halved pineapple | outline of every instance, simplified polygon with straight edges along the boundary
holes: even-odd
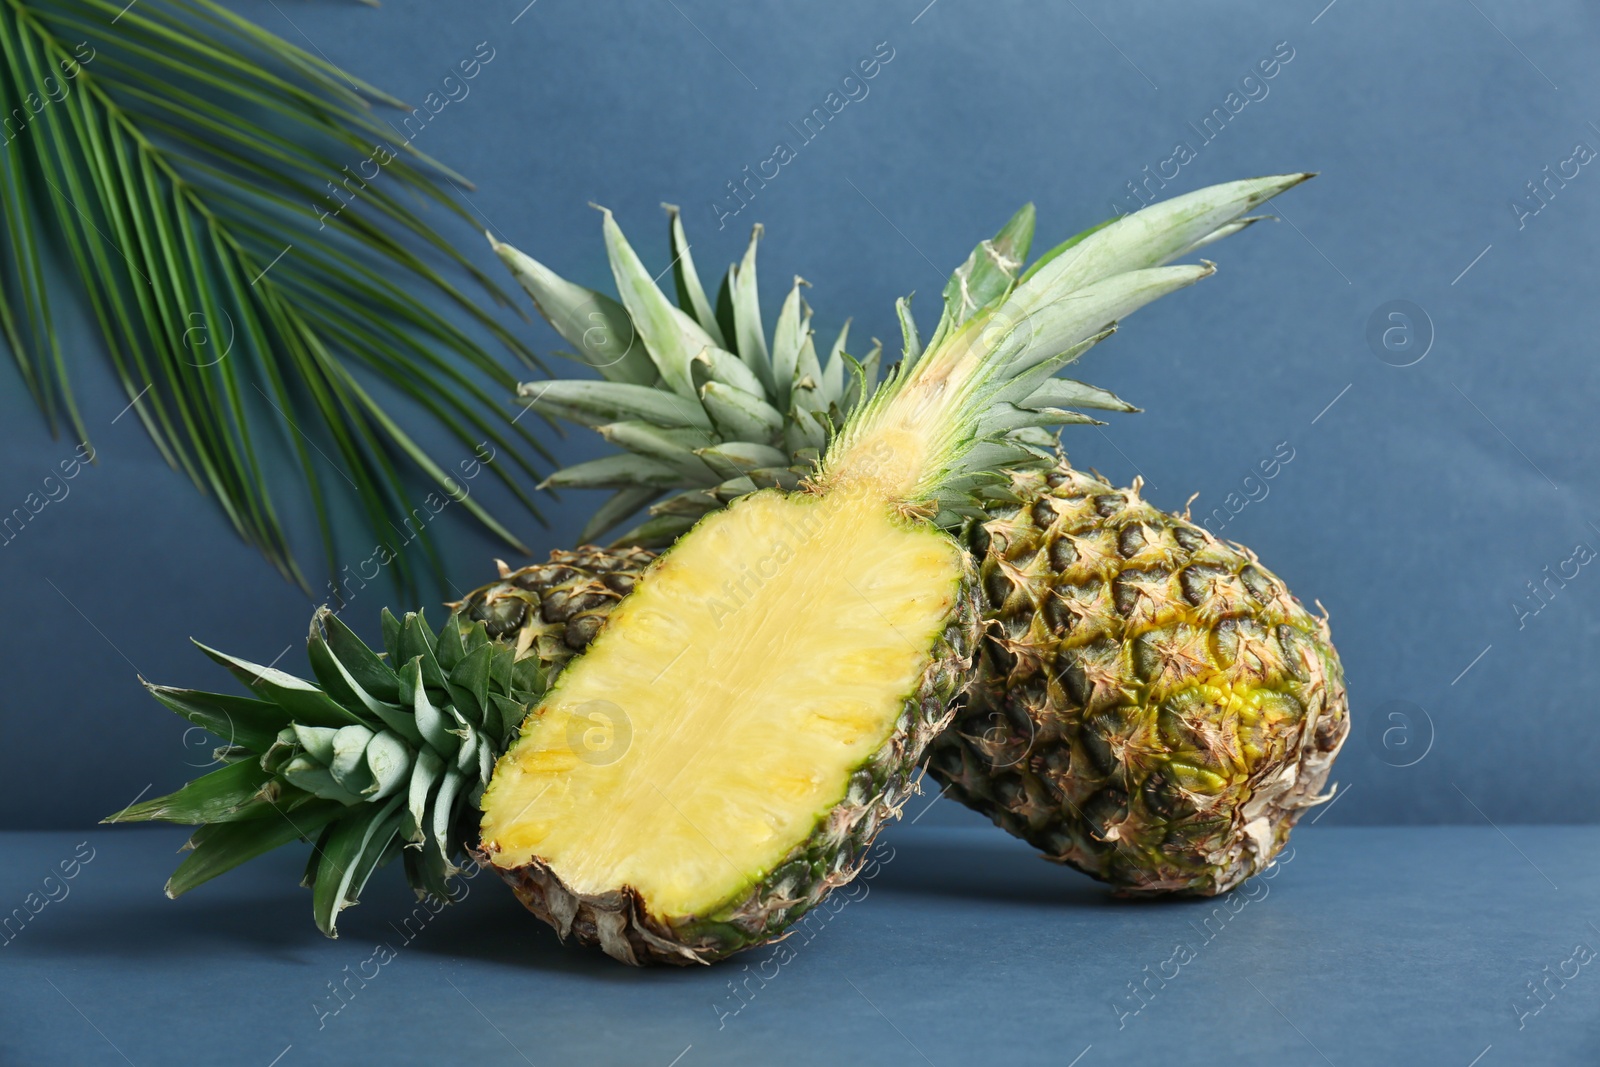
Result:
[[[962,599],[968,568],[961,550],[935,526],[899,517],[872,494],[839,491],[825,495],[759,492],[712,516],[655,565],[610,617],[588,652],[569,667],[498,765],[484,799],[483,852],[497,868],[511,872],[525,903],[558,926],[631,962],[650,956],[681,962],[714,958],[769,935],[847,876],[883,817],[903,802],[911,786],[906,738],[941,728],[972,643],[970,597]]]

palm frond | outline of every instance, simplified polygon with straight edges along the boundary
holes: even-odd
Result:
[[[469,219],[446,187],[466,180],[412,147],[418,129],[381,122],[371,107],[405,105],[208,0],[149,0],[127,7],[104,0],[0,0],[0,212],[0,331],[51,431],[91,436],[72,392],[72,357],[58,342],[49,278],[58,261],[75,275],[129,402],[163,456],[216,500],[239,533],[304,587],[272,490],[287,483],[309,495],[332,572],[338,508],[355,507],[378,545],[391,544],[418,488],[430,482],[507,543],[521,549],[520,540],[403,429],[385,394],[400,394],[481,459],[536,518],[541,518],[526,486],[539,478],[529,456],[550,454],[509,412],[517,374],[473,335],[491,336],[524,364],[538,365],[531,352],[447,276],[464,273],[502,303],[503,293],[411,206],[432,204]],[[293,451],[298,474],[270,474],[269,440]],[[415,568],[396,550],[392,572],[401,589],[414,590]]]

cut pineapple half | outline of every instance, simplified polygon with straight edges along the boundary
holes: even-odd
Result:
[[[813,835],[830,835],[829,816],[842,805],[861,804],[878,791],[869,766],[895,736],[958,603],[965,565],[958,547],[933,527],[897,517],[875,494],[837,492],[824,496],[763,492],[706,519],[697,534],[666,555],[612,616],[588,652],[569,668],[497,768],[484,800],[483,843],[501,869],[539,862],[579,899],[629,886],[654,922],[668,929],[734,912],[789,862],[806,858]]]

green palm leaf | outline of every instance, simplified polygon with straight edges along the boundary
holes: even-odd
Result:
[[[236,529],[284,573],[305,586],[269,487],[285,480],[310,496],[332,572],[338,508],[356,508],[377,544],[389,544],[415,508],[418,484],[450,497],[500,538],[525,552],[520,540],[405,432],[387,397],[405,396],[481,459],[534,516],[540,516],[526,486],[539,478],[528,457],[550,454],[508,411],[518,376],[473,336],[491,335],[524,363],[537,365],[530,352],[446,276],[463,271],[503,303],[500,290],[408,205],[431,202],[468,219],[444,186],[465,180],[411,147],[416,128],[380,122],[370,105],[405,105],[207,0],[144,0],[133,7],[102,0],[0,0],[0,331],[50,428],[90,439],[72,390],[71,357],[58,342],[47,268],[58,257],[75,275],[128,400],[164,457],[216,500]],[[290,445],[299,474],[268,475],[266,441]],[[401,589],[414,590],[413,566],[396,550],[392,572]],[[455,310],[471,331],[417,297],[420,290]],[[426,528],[417,539],[438,567]]]

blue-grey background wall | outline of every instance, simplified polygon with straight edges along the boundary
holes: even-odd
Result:
[[[592,200],[614,209],[650,266],[667,267],[661,200],[681,204],[702,273],[738,257],[755,220],[767,225],[760,257],[770,315],[793,273],[807,277],[821,335],[854,315],[856,336],[894,337],[893,298],[916,289],[926,330],[944,274],[1025,199],[1037,201],[1042,243],[1133,205],[1129,185],[1165,173],[1166,195],[1237,177],[1309,168],[1322,177],[1282,199],[1281,219],[1212,249],[1219,275],[1136,315],[1081,371],[1147,410],[1065,436],[1073,460],[1124,481],[1142,473],[1154,502],[1209,517],[1213,530],[1249,545],[1305,599],[1327,605],[1348,674],[1355,729],[1334,774],[1347,792],[1324,815],[1326,822],[1592,821],[1600,811],[1594,695],[1600,687],[1600,469],[1593,411],[1600,387],[1595,350],[1600,127],[1600,14],[1590,4],[1489,0],[1050,4],[967,0],[719,4],[707,0],[422,2],[277,4],[241,0],[238,11],[414,103],[486,41],[494,58],[416,142],[477,182],[469,202],[484,226],[586,285],[610,287]],[[135,677],[201,687],[231,684],[186,638],[296,671],[311,603],[234,536],[219,511],[157,457],[111,378],[85,321],[67,335],[99,461],[0,551],[2,820],[9,827],[86,825],[147,789],[170,790],[207,760],[210,746],[143,694]],[[75,446],[49,437],[10,366],[0,370],[0,511],[21,503]],[[440,524],[456,592],[486,581],[500,546],[447,516]],[[809,144],[791,129],[873,52],[891,57]],[[573,493],[521,532],[542,554],[572,542],[593,500]],[[726,184],[770,157],[781,140],[797,152],[737,215]],[[370,635],[388,592],[370,586],[342,616]],[[604,450],[581,431],[553,444],[564,461]],[[450,230],[483,265],[498,270],[480,235],[461,225]],[[298,515],[299,546],[314,561],[314,529]],[[521,326],[541,352],[556,346],[552,331]],[[1287,456],[1270,480],[1248,478],[1261,461]],[[974,818],[943,801],[927,821]]]

